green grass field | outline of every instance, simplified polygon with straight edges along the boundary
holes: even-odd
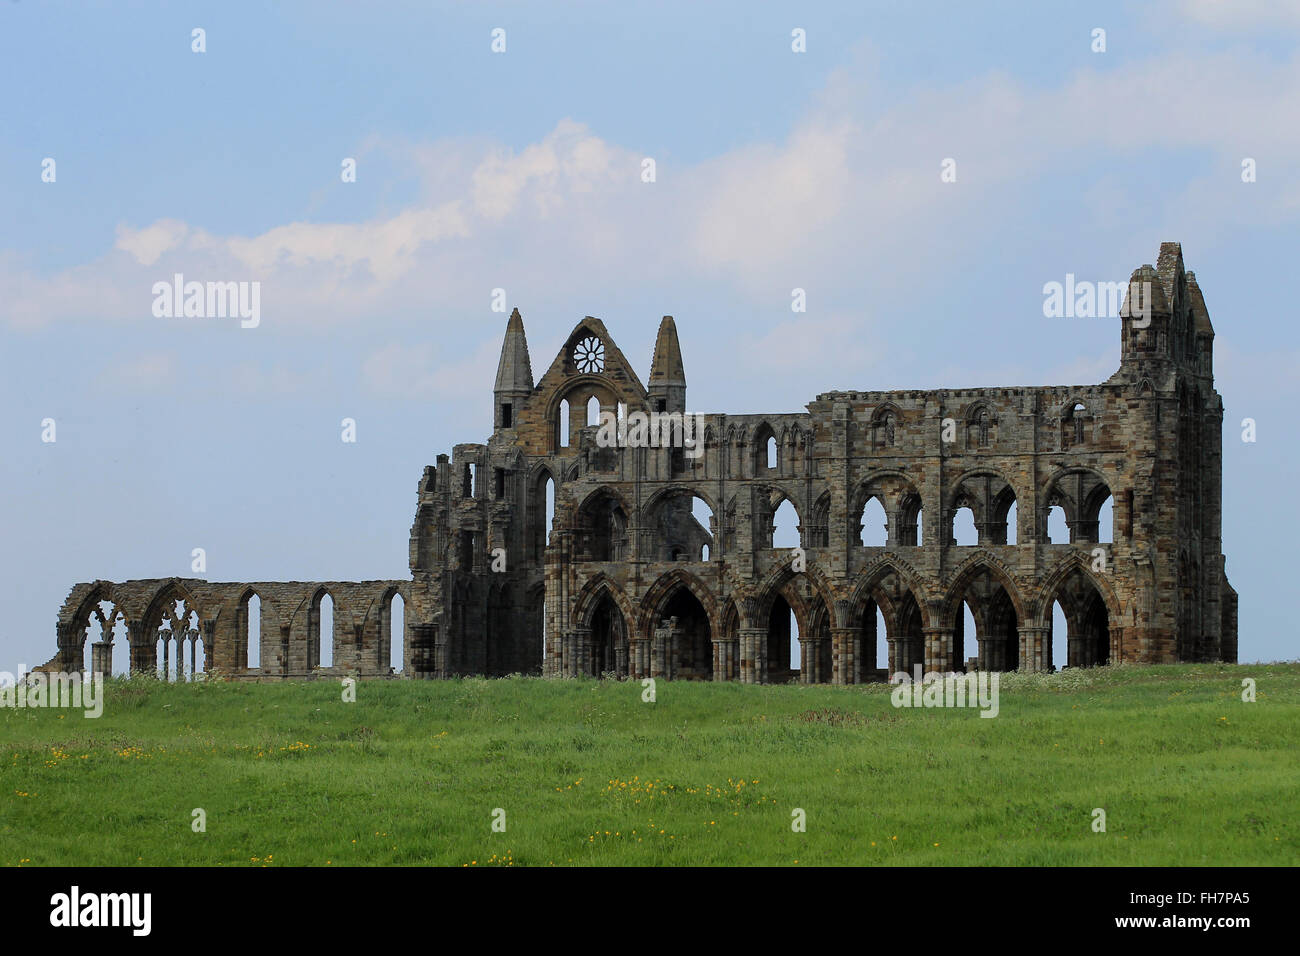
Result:
[[[644,703],[640,683],[532,679],[361,682],[355,703],[344,703],[338,682],[167,685],[150,680],[112,681],[102,718],[55,710],[0,710],[0,863],[7,865],[783,865],[1294,865],[1300,858],[1300,665],[1123,667],[1002,678],[998,718],[979,718],[977,710],[895,709],[886,685],[841,688],[658,682],[656,702]],[[1242,677],[1256,679],[1258,702],[1242,702]],[[1093,832],[1093,808],[1106,811],[1106,832]],[[806,813],[806,832],[791,830],[796,807]],[[206,833],[191,828],[195,808],[206,813]],[[495,809],[504,810],[505,832],[492,830]]]

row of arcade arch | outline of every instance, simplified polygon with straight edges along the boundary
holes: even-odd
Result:
[[[651,532],[652,561],[707,561],[717,553],[719,537],[729,546],[736,530],[734,498],[720,521],[712,504],[703,493],[685,486],[674,486],[653,497],[642,510],[643,527]],[[1060,476],[1049,486],[1043,514],[1044,544],[1112,543],[1115,539],[1114,510],[1110,487],[1093,472],[1072,471]],[[1021,544],[1015,491],[1006,481],[991,473],[968,476],[958,486],[948,515],[950,544],[961,546]],[[860,489],[854,507],[858,539],[863,547],[916,547],[924,541],[922,500],[914,485],[901,474],[877,477]],[[770,486],[758,504],[754,536],[758,548],[826,547],[829,542],[829,494],[821,495],[806,525],[793,501],[783,490]],[[601,562],[622,560],[628,556],[630,518],[628,506],[613,488],[600,488],[587,497],[578,510],[576,523],[578,560]],[[534,552],[540,560],[554,513],[554,487],[548,472],[538,473],[536,496],[538,521],[533,537]]]
[[[1030,623],[1017,586],[1000,567],[976,562],[961,573],[936,611],[928,614],[912,575],[887,562],[859,585],[850,624],[840,638],[847,683],[870,682],[941,657],[952,670],[1051,670],[1109,664],[1112,619],[1118,616],[1114,596],[1081,559],[1071,558],[1061,564],[1039,591],[1040,606],[1052,608],[1040,622]],[[579,639],[566,651],[564,672],[594,676],[735,680],[817,683],[832,681],[834,645],[829,608],[816,587],[803,587],[790,575],[772,582],[765,596],[752,602],[746,623],[734,599],[719,608],[703,584],[687,572],[674,572],[660,579],[637,608],[603,575],[588,584],[574,607]],[[934,645],[938,641],[952,641],[945,650]]]
[[[131,643],[126,612],[108,599],[86,601],[73,626],[81,636],[83,667],[117,676],[149,670],[165,681],[189,681],[208,670],[211,636],[202,625],[196,600],[181,589],[169,584],[150,604],[143,617],[145,639]],[[279,646],[280,628],[273,612],[263,627],[264,602],[256,587],[245,587],[236,609],[234,662],[237,668],[257,670],[262,666],[263,647]],[[306,614],[308,670],[334,667],[336,647],[348,638],[344,621],[336,618],[334,598],[326,585],[316,590],[304,609]],[[387,660],[393,673],[401,673],[404,665],[406,603],[397,588],[390,588],[382,597],[379,610],[379,659]],[[140,654],[140,648],[152,649],[152,653]]]

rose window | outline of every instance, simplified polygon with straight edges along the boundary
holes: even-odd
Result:
[[[604,368],[604,347],[602,341],[593,336],[589,336],[578,343],[575,347],[573,356],[577,369],[583,373],[601,373]]]

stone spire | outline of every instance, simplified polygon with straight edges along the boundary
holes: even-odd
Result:
[[[516,307],[510,316],[503,342],[494,391],[498,393],[521,394],[531,393],[534,387],[529,354],[521,314]]]
[[[1193,332],[1198,335],[1205,334],[1214,337],[1214,330],[1205,303],[1194,272],[1188,270],[1186,277],[1190,313],[1193,319]]]
[[[658,331],[647,392],[651,400],[651,411],[685,411],[686,378],[675,324],[672,316],[664,316]]]
[[[675,324],[672,316],[664,316],[659,329],[655,347],[650,376],[650,384],[652,388],[656,385],[686,386],[686,378]]]

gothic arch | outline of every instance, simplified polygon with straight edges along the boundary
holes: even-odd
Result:
[[[150,638],[161,624],[167,601],[184,600],[189,609],[196,613],[200,622],[206,620],[201,606],[189,588],[185,587],[181,579],[173,578],[162,583],[155,591],[141,619],[145,627],[146,633]]]
[[[856,483],[852,497],[849,502],[849,511],[854,521],[860,515],[870,497],[883,498],[882,503],[888,513],[901,507],[904,498],[909,494],[920,495],[919,490],[911,477],[901,470],[893,468],[872,469]],[[873,490],[878,486],[892,480],[897,482],[901,487],[888,491]]]
[[[560,403],[566,400],[570,401],[570,415],[574,415],[574,410],[585,412],[586,401],[595,396],[601,403],[602,407],[608,407],[624,400],[628,397],[616,390],[608,379],[602,374],[583,373],[571,376],[567,379],[563,388],[555,390],[544,409],[548,420],[558,423]]]
[[[850,620],[843,622],[844,626],[859,627],[868,600],[873,600],[884,609],[887,622],[898,610],[893,596],[880,589],[879,584],[891,573],[897,576],[901,587],[900,602],[907,591],[914,596],[919,609],[923,626],[930,626],[930,608],[932,596],[921,575],[907,562],[892,552],[886,552],[872,561],[860,571],[852,583],[849,600]]]
[[[1074,548],[1059,561],[1043,579],[1037,593],[1032,611],[1036,612],[1038,626],[1049,626],[1052,606],[1062,585],[1073,573],[1080,572],[1095,586],[1105,605],[1110,622],[1114,624],[1122,620],[1120,602],[1106,577],[1095,574],[1091,569],[1091,554]]]
[[[676,568],[658,577],[648,589],[640,602],[640,614],[627,620],[637,622],[636,633],[645,639],[653,639],[653,631],[658,622],[659,613],[667,601],[679,587],[684,587],[694,595],[704,609],[711,631],[715,635],[719,633],[718,602],[709,588],[692,573],[683,569]]]
[[[986,477],[997,478],[1009,487],[1015,495],[1017,501],[1022,500],[1022,492],[1011,479],[998,468],[987,465],[976,465],[966,470],[946,483],[944,502],[945,507],[950,507],[964,483],[972,479]],[[1059,471],[1064,472],[1072,470],[1067,468]]]
[[[953,627],[967,589],[978,574],[986,570],[1003,588],[1010,599],[1018,620],[1023,621],[1027,620],[1025,603],[1019,586],[1010,570],[991,552],[981,548],[957,568],[945,592],[938,618],[939,624],[947,629]]]
[[[1097,538],[1097,526],[1099,512],[1106,499],[1116,500],[1116,491],[1121,489],[1122,478],[1114,482],[1096,468],[1080,464],[1060,467],[1044,482],[1040,499],[1038,520],[1041,533],[1046,541],[1049,513],[1054,506],[1062,507],[1068,524],[1072,529],[1071,542],[1095,543]],[[1066,479],[1077,478],[1073,488],[1067,486]]]
[[[782,466],[785,458],[785,450],[782,439],[769,422],[763,421],[754,428],[751,452],[753,459],[753,466],[752,473],[756,476],[767,474],[780,474],[783,470]],[[775,463],[770,467],[767,463],[767,445],[769,438],[776,443]]]
[[[579,514],[599,497],[604,495],[614,499],[630,522],[637,513],[631,506],[617,486],[608,484],[601,484],[589,490],[580,498],[574,500],[573,507],[575,515]]]
[[[964,446],[967,449],[992,448],[997,442],[998,418],[996,411],[987,399],[980,398],[972,401],[966,408],[963,416],[965,423]]]
[[[74,627],[83,635],[95,611],[101,603],[106,602],[113,604],[114,608],[123,612],[123,616],[129,623],[132,619],[113,598],[115,588],[109,582],[97,581],[86,595],[78,604],[74,613],[70,615],[64,613],[60,615],[61,621],[70,627]]]
[[[307,591],[301,594],[289,621],[291,626],[299,620],[301,615],[305,614],[323,594],[328,593],[333,603],[334,626],[337,631],[342,626],[346,627],[342,632],[350,638],[353,633],[355,618],[351,611],[349,603],[343,592],[345,588],[340,586],[344,582],[320,582],[310,585]]]
[[[786,597],[801,624],[806,621],[812,606],[819,597],[827,606],[834,627],[834,616],[830,609],[834,602],[834,590],[817,565],[809,565],[804,572],[795,572],[789,562],[782,562],[766,575],[754,589],[755,604],[753,620],[760,622],[766,621],[771,612],[772,606],[778,594]],[[786,584],[801,575],[806,576],[812,587],[815,596],[810,602],[796,589],[787,591]]]
[[[657,490],[647,499],[642,503],[641,510],[642,515],[647,516],[652,515],[655,511],[665,500],[676,495],[686,494],[702,499],[716,517],[721,512],[711,494],[697,484],[677,481],[669,484]]]
[[[590,627],[591,618],[604,595],[608,595],[621,612],[630,631],[638,617],[636,609],[623,589],[602,571],[586,581],[575,598],[570,622],[573,627]]]
[[[872,411],[870,423],[871,446],[873,450],[893,447],[897,446],[898,431],[902,429],[903,419],[901,409],[893,402],[886,402]]]

